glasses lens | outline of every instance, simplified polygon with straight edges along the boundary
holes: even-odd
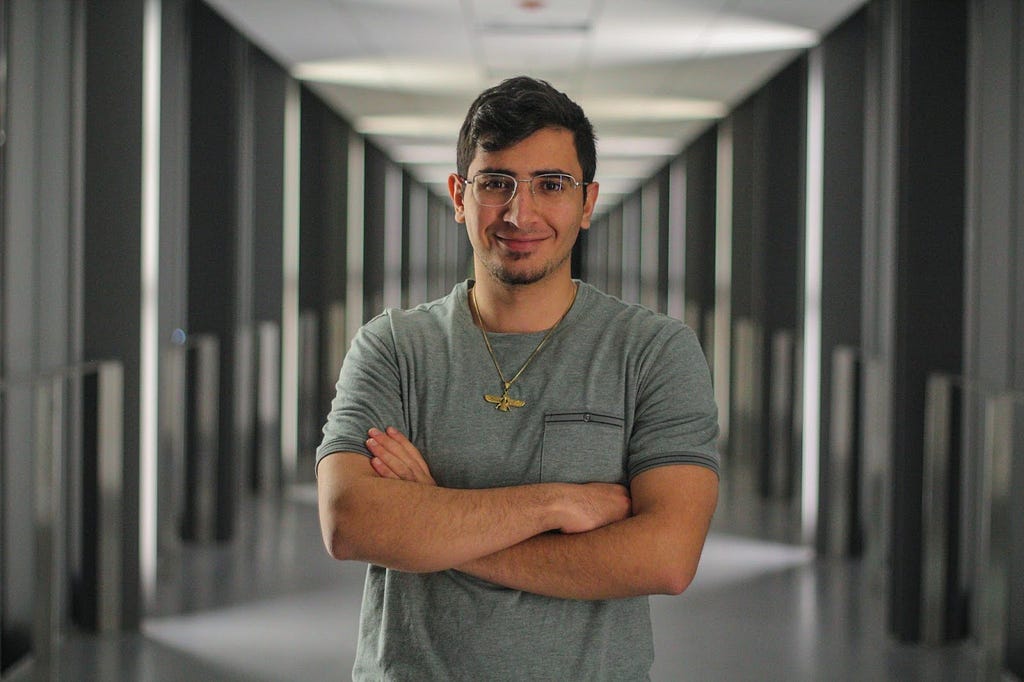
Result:
[[[557,201],[568,197],[575,188],[575,180],[570,176],[562,174],[545,174],[537,176],[532,179],[532,186],[535,196],[548,200]]]
[[[511,200],[516,188],[516,180],[510,176],[494,173],[480,173],[473,179],[472,183],[477,201],[483,206],[503,206]]]
[[[514,177],[499,173],[478,173],[471,182],[476,199],[482,206],[499,207],[510,203],[516,191],[517,181]],[[541,174],[528,181],[533,195],[538,200],[552,204],[558,203],[574,198],[576,188],[581,186],[572,176],[565,174]]]

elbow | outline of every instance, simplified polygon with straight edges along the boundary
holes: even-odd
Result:
[[[359,559],[359,549],[353,536],[353,522],[346,517],[343,505],[336,503],[322,506],[320,512],[320,522],[322,537],[326,550],[331,558],[341,561]]]
[[[324,529],[323,536],[326,549],[331,558],[341,561],[351,560],[355,558],[355,553],[351,544],[338,529]]]
[[[691,584],[696,573],[696,565],[691,561],[685,558],[677,558],[673,560],[661,562],[660,566],[653,577],[654,583],[652,593],[677,596],[686,591]]]
[[[657,593],[673,596],[681,595],[692,583],[693,574],[688,571],[680,570],[677,568],[674,570],[666,571],[666,575],[659,581],[659,588]]]

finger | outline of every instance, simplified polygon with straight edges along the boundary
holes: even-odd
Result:
[[[416,471],[421,480],[432,483],[435,482],[426,463],[426,462],[418,448],[400,431],[394,427],[387,427],[385,435],[390,438],[393,442],[400,450],[403,461],[412,469]]]
[[[367,446],[375,456],[379,457],[386,466],[400,479],[427,484],[436,485],[418,449],[409,442],[404,436],[398,438],[376,429],[370,429],[369,434],[371,438],[367,440]],[[401,436],[399,431],[392,429],[392,434]]]
[[[367,440],[366,444],[372,455],[398,478],[409,480],[416,480],[416,473],[403,458],[401,451],[397,451],[393,444],[389,442],[387,438],[382,436],[378,433]]]
[[[419,451],[403,433],[396,428],[390,426],[385,430],[384,435],[402,455],[404,459],[411,464],[417,461],[422,462],[422,457]]]
[[[371,466],[378,475],[383,478],[397,479],[400,480],[400,477],[378,457],[371,457],[370,460]]]

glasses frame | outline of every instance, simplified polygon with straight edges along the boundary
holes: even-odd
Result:
[[[591,183],[578,180],[570,174],[558,172],[539,174],[527,179],[520,179],[506,173],[482,171],[475,174],[471,180],[458,174],[459,179],[466,185],[473,185],[480,176],[499,176],[503,178],[507,178],[513,182],[513,189],[511,194],[505,202],[500,204],[484,204],[477,195],[475,185],[473,191],[474,199],[482,206],[490,208],[501,208],[509,205],[517,195],[520,184],[527,184],[530,189],[531,196],[536,197],[535,191],[532,184],[534,180],[553,177],[568,178],[571,182],[574,189],[585,188]]]

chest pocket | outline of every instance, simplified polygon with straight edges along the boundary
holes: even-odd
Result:
[[[592,413],[580,412],[576,413],[553,413],[545,415],[541,469],[541,482],[585,483],[590,482],[624,483],[625,479],[625,463],[624,422],[622,418]]]

